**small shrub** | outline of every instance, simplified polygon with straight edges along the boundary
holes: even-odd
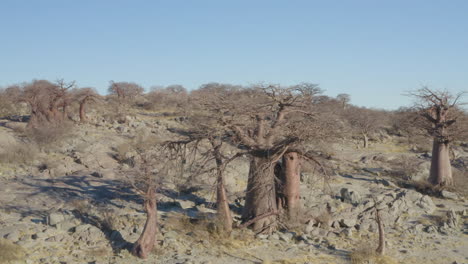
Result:
[[[454,168],[452,168],[453,184],[453,186],[449,187],[451,191],[452,190],[465,197],[468,197],[468,171],[466,170],[461,170]]]
[[[5,239],[0,239],[0,263],[10,263],[16,261],[20,261],[24,259],[25,258],[26,252],[22,247],[11,242]]]
[[[68,123],[64,123],[59,126],[41,126],[33,128],[26,129],[26,135],[32,142],[36,143],[39,147],[43,149],[59,143],[71,136],[72,129],[72,125]]]
[[[70,206],[78,213],[83,216],[89,214],[92,208],[92,207],[87,200],[80,199],[77,199],[70,201]]]
[[[17,143],[6,146],[0,154],[0,163],[9,164],[29,165],[33,163],[37,154],[37,150],[35,146],[27,145],[23,143]]]
[[[332,221],[332,217],[330,213],[327,211],[322,212],[319,216],[315,217],[316,222],[318,222],[319,223],[321,227],[328,228],[330,225]]]
[[[102,212],[101,222],[101,226],[106,230],[114,230],[118,229],[118,223],[114,210],[108,209],[107,209]]]
[[[392,258],[388,256],[376,254],[375,249],[374,250],[372,245],[368,245],[358,248],[358,249],[351,252],[349,256],[352,264],[397,264],[398,262]]]

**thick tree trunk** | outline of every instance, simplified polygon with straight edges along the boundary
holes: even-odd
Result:
[[[232,228],[233,222],[231,212],[230,210],[226,192],[224,178],[224,168],[225,164],[223,162],[223,158],[221,152],[222,141],[218,139],[210,139],[210,142],[213,148],[213,153],[215,158],[217,169],[217,199],[216,197],[218,219],[222,223],[224,231],[228,233],[232,232]]]
[[[147,197],[144,203],[144,207],[147,217],[145,225],[142,233],[138,240],[135,243],[132,250],[132,254],[136,256],[144,259],[148,257],[154,246],[156,241],[157,225],[157,213],[156,194],[154,188],[150,188],[147,193]]]
[[[79,108],[79,112],[80,122],[84,122],[86,121],[85,106],[85,102],[80,102]]]
[[[451,185],[453,182],[449,152],[449,143],[444,142],[440,142],[436,137],[433,142],[433,146],[431,164],[429,182],[434,185],[440,185],[442,186]]]
[[[367,134],[363,134],[363,148],[368,148],[368,138]]]
[[[242,216],[244,222],[264,214],[278,211],[277,210],[274,175],[274,169],[270,159],[266,157],[253,157],[250,163],[249,177],[246,196],[246,200]],[[276,229],[276,215],[270,215],[272,216],[265,217],[253,223],[253,230],[258,233],[269,233]]]
[[[283,171],[284,177],[283,190],[283,194],[286,200],[286,205],[289,219],[292,219],[296,218],[300,210],[300,171],[301,165],[300,156],[295,152],[286,153],[283,157]]]
[[[233,230],[232,229],[233,222],[226,193],[223,174],[222,173],[218,173],[217,187],[217,211],[219,219],[222,223],[225,231],[229,233]]]

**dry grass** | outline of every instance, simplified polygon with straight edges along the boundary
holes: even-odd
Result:
[[[223,231],[223,225],[215,218],[191,218],[185,215],[175,214],[165,220],[165,228],[176,231],[178,233],[187,235],[185,241],[195,240],[200,242],[200,240],[209,242],[211,249],[223,251],[227,251],[240,249],[249,247],[259,242],[255,239],[254,234],[251,230],[245,228],[241,229],[234,229],[230,234]]]
[[[17,143],[15,144],[11,144],[4,148],[2,153],[0,153],[0,163],[8,164],[12,164],[29,165],[33,163],[37,155],[38,151],[34,145],[27,145],[23,143]]]
[[[458,169],[452,168],[453,178],[453,186],[449,187],[449,189],[457,193],[466,198],[468,197],[468,171],[464,170],[460,170]]]
[[[42,126],[35,128],[31,128],[27,129],[25,133],[28,138],[33,142],[37,144],[42,150],[48,149],[60,143],[66,139],[71,137],[73,128],[71,123],[63,123],[59,126]]]
[[[118,220],[115,214],[115,211],[111,209],[106,209],[102,211],[101,224],[104,229],[109,230],[117,230],[118,228]]]
[[[26,251],[20,246],[13,243],[9,241],[4,239],[0,239],[0,263],[12,263],[15,261],[19,261],[24,260],[26,255]]]
[[[86,252],[88,256],[99,257],[104,257],[110,255],[112,253],[110,249],[106,247],[97,247],[99,248],[94,248],[87,250],[86,251]]]
[[[319,216],[315,217],[316,223],[317,221],[320,225],[320,227],[327,229],[330,225],[332,221],[332,217],[330,213],[327,211],[323,211]]]
[[[133,163],[129,154],[134,150],[134,146],[132,146],[131,142],[125,142],[115,147],[116,155],[115,153],[115,158],[118,162],[122,164],[125,163],[129,165],[132,165]]]
[[[428,226],[432,226],[433,225],[437,226],[441,226],[445,223],[448,222],[448,215],[446,214],[440,214],[436,215],[428,215],[423,217],[418,220],[418,223]]]
[[[366,245],[368,246],[363,246],[351,252],[349,256],[352,264],[397,264],[398,262],[392,258],[388,256],[382,255],[377,254],[371,245]]]

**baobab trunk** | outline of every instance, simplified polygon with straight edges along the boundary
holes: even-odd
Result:
[[[294,219],[300,211],[300,173],[301,163],[300,156],[295,152],[291,152],[284,154],[283,159],[283,192],[282,190],[283,195],[286,200],[285,204],[287,208],[288,216],[290,219]]]
[[[217,213],[219,219],[223,225],[224,230],[229,234],[232,230],[232,225],[233,223],[226,192],[224,180],[223,169],[224,164],[223,164],[221,155],[220,150],[221,144],[217,145],[219,146],[215,146],[215,158],[217,166]]]
[[[215,158],[217,169],[217,210],[218,218],[223,225],[224,231],[230,233],[232,230],[232,224],[233,224],[231,212],[230,210],[226,192],[224,180],[224,173],[223,175],[225,165],[222,158],[221,151],[222,141],[214,139],[211,139],[210,142],[213,148],[213,153]]]
[[[85,106],[85,102],[80,102],[79,110],[80,122],[84,122],[86,121]]]
[[[250,165],[249,175],[246,196],[246,200],[242,216],[244,223],[255,218],[259,218],[253,224],[253,230],[258,233],[269,233],[276,229],[277,209],[274,177],[275,178],[273,165],[270,159],[266,157],[252,157]],[[263,215],[269,215],[265,217],[260,217]]]
[[[368,146],[368,138],[367,134],[363,134],[363,148],[367,148]]]
[[[223,225],[225,231],[229,233],[232,231],[232,225],[233,223],[231,213],[229,206],[225,188],[223,173],[218,173],[217,188],[217,210],[218,216]]]
[[[433,142],[433,146],[431,164],[429,182],[434,185],[442,185],[440,186],[450,185],[453,183],[449,152],[449,142],[444,142],[439,139],[435,138]]]
[[[147,215],[146,222],[142,233],[138,240],[135,243],[132,250],[132,254],[136,256],[144,259],[148,257],[154,246],[156,241],[157,225],[157,211],[156,194],[154,188],[150,188],[147,193],[146,199],[144,203],[144,209]]]

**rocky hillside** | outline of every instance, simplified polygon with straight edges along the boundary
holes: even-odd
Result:
[[[42,139],[42,144],[27,144],[28,135],[24,131],[25,122],[0,120],[0,263],[226,263],[468,263],[468,203],[466,199],[468,154],[467,145],[456,146],[453,164],[457,183],[454,189],[437,192],[428,191],[422,182],[427,177],[430,159],[428,154],[412,152],[395,138],[388,136],[384,140],[374,141],[368,149],[358,149],[353,142],[336,143],[330,150],[327,166],[332,173],[325,178],[309,167],[301,175],[301,195],[303,213],[297,222],[285,222],[280,230],[270,235],[255,235],[248,229],[236,229],[227,237],[218,232],[215,220],[213,178],[207,175],[188,181],[181,179],[168,179],[159,193],[158,204],[160,225],[157,248],[146,262],[131,256],[128,250],[140,235],[145,221],[141,199],[133,192],[124,172],[134,154],[126,148],[130,138],[143,133],[154,134],[163,138],[175,137],[173,129],[182,126],[184,120],[177,117],[137,113],[121,122],[95,117],[90,124],[70,127],[59,141]],[[248,159],[243,157],[230,164],[226,176],[230,205],[237,222],[240,217],[248,171]],[[385,226],[387,251],[384,257],[374,255],[378,237],[375,207],[380,210]]]

